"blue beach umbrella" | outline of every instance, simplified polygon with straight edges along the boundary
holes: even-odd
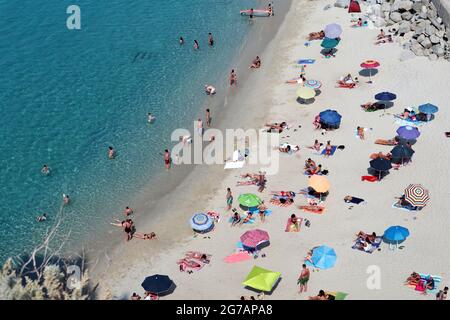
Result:
[[[395,243],[397,244],[405,240],[410,234],[408,229],[401,226],[392,226],[385,230],[385,231],[383,235],[383,238],[386,242],[391,243]]]
[[[190,224],[193,230],[194,230],[198,232],[205,232],[210,231],[213,226],[214,222],[212,218],[206,214],[204,213],[195,213],[190,220]]]
[[[437,106],[436,106],[432,104],[428,103],[419,106],[419,110],[421,113],[428,114],[432,114],[436,113],[439,110]]]
[[[321,122],[327,125],[334,126],[339,125],[342,117],[337,111],[328,109],[319,114]]]
[[[396,95],[392,93],[388,92],[381,92],[375,95],[375,99],[381,101],[391,101],[396,99]]]
[[[326,49],[332,49],[336,47],[339,43],[340,41],[341,40],[337,39],[324,38],[321,44],[321,48],[322,47]]]
[[[313,250],[313,253],[311,259],[313,262],[314,267],[316,267],[322,269],[326,269],[331,268],[335,265],[337,256],[333,248],[331,248],[327,246],[319,246]]]
[[[173,287],[174,289],[174,282],[166,275],[161,275],[157,274],[145,278],[145,279],[141,285],[144,289],[145,291],[153,293],[158,295],[162,295],[168,293]]]

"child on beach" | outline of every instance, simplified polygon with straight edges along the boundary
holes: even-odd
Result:
[[[359,127],[358,125],[357,130],[357,134],[360,139],[363,140],[365,139],[364,133],[365,129],[363,127]]]
[[[227,188],[226,200],[227,206],[227,211],[231,210],[232,205],[233,201],[233,196],[230,188]]]

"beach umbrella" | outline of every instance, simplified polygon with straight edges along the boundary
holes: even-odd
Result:
[[[325,26],[324,31],[325,37],[330,39],[334,39],[339,37],[342,33],[342,29],[341,26],[335,23],[333,23]]]
[[[253,229],[255,230],[246,231],[240,238],[242,245],[249,248],[255,248],[262,243],[268,242],[269,240],[269,234],[265,231],[258,229]]]
[[[387,229],[386,229],[384,233],[383,238],[386,242],[395,243],[399,244],[397,243],[404,241],[409,235],[410,234],[408,229],[401,226],[392,226]]]
[[[337,256],[333,248],[331,248],[327,246],[320,246],[314,249],[313,248],[313,253],[311,259],[313,263],[314,267],[316,267],[322,269],[327,269],[331,268],[335,265]]]
[[[380,63],[374,60],[367,60],[360,64],[361,68],[368,69],[369,71],[369,83],[372,83],[371,76],[371,70],[374,69],[375,69],[380,66]]]
[[[404,126],[402,126],[397,129],[397,131],[396,131],[399,136],[404,139],[410,140],[418,138],[420,135],[420,133],[417,127],[413,127],[408,125]]]
[[[210,216],[204,213],[197,213],[192,216],[190,220],[190,224],[193,230],[200,232],[204,232],[209,231],[213,227],[214,221]]]
[[[158,274],[145,278],[141,285],[144,289],[145,291],[153,293],[158,295],[162,295],[169,292],[171,290],[174,285],[173,281],[166,275],[161,275]]]
[[[423,186],[419,184],[410,184],[405,190],[405,195],[404,200],[411,204],[413,206],[420,207],[424,207],[428,201],[429,199],[429,194],[427,189],[423,188]]]
[[[315,80],[307,80],[304,82],[304,86],[311,89],[315,90],[320,88],[322,85],[323,84],[319,81]]]
[[[247,286],[257,290],[268,292],[272,291],[273,288],[279,279],[282,273],[272,271],[256,266],[255,265],[242,283],[245,286]]]
[[[403,163],[403,160],[406,159],[411,159],[412,155],[416,152],[409,147],[403,144],[397,144],[391,151],[392,159],[399,160]]]
[[[328,180],[325,176],[321,175],[312,175],[309,179],[309,187],[313,188],[316,192],[323,193],[328,191],[330,187],[330,184]]]
[[[342,117],[337,111],[328,109],[324,111],[323,111],[319,114],[320,118],[320,121],[326,125],[333,126],[339,125]]]
[[[432,104],[428,103],[419,106],[419,110],[421,113],[428,114],[432,114],[436,113],[439,110],[437,106],[436,106]]]
[[[396,99],[396,95],[394,93],[386,92],[381,92],[375,95],[375,99],[379,100],[380,101],[391,101]]]
[[[249,208],[254,207],[256,207],[260,205],[262,201],[261,200],[259,197],[253,194],[248,193],[246,194],[241,194],[238,199],[239,204],[243,207]]]
[[[385,171],[387,171],[392,168],[392,165],[390,161],[386,159],[381,158],[377,158],[375,159],[370,161],[370,167],[379,173],[378,179],[381,180],[381,173]]]
[[[316,95],[315,89],[314,91],[313,89],[306,87],[302,87],[298,89],[296,93],[299,98],[306,100],[314,98]]]
[[[321,47],[325,48],[326,49],[332,49],[334,48],[339,44],[340,40],[338,39],[328,38],[324,38],[322,42],[321,43]]]

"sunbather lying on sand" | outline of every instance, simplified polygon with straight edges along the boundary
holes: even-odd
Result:
[[[193,251],[189,251],[185,253],[185,258],[190,259],[188,258],[198,260],[203,263],[206,264],[210,263],[210,261],[211,255],[199,252]]]
[[[376,45],[387,43],[392,43],[393,41],[392,35],[388,35],[388,36],[379,40],[374,43]]]
[[[283,143],[279,148],[279,151],[284,153],[288,153],[290,154],[294,152],[296,152],[300,150],[300,147],[297,145],[291,145],[287,143]]]
[[[180,265],[180,271],[182,272],[186,270],[187,269],[201,269],[203,266],[204,265],[200,263],[193,260],[189,260],[189,259],[184,258],[182,259],[181,259],[176,263]]]
[[[380,158],[388,160],[391,160],[392,158],[392,157],[391,153],[384,154],[381,152],[377,152],[379,153],[374,153],[370,155],[370,159],[375,159]]]
[[[148,233],[150,234],[144,233],[137,233],[137,232],[133,234],[133,238],[136,238],[146,240],[152,240],[156,239],[156,234],[154,232]]]
[[[269,127],[268,132],[276,132],[281,133],[283,130],[288,128],[288,126],[286,122],[282,122],[280,123],[266,123],[265,126]]]
[[[366,111],[375,111],[379,109],[377,108],[381,106],[380,105],[378,102],[368,102],[366,103],[361,105],[361,109],[362,108]]]
[[[378,40],[382,39],[386,37],[385,33],[383,29],[381,29],[379,35],[378,33],[377,40]]]
[[[249,211],[248,210],[247,215],[244,219],[242,219],[240,223],[241,225],[246,223],[250,221],[253,217],[253,213]]]
[[[308,39],[309,41],[316,40],[320,40],[324,38],[325,36],[325,34],[323,30],[322,30],[318,32],[312,32],[308,35]]]
[[[348,195],[344,197],[344,201],[347,203],[350,203],[359,204],[365,201],[364,199],[359,198]]]
[[[316,115],[313,122],[314,129],[321,129],[321,125],[320,120],[321,122],[320,117],[320,115]]]
[[[361,241],[366,242],[370,244],[373,244],[375,241],[377,237],[375,232],[374,232],[371,234],[367,234],[361,231],[358,231],[360,232],[356,235],[357,237],[356,241]]]
[[[407,285],[411,285],[415,286],[419,284],[421,280],[421,278],[419,274],[415,272],[411,272],[413,273],[408,277],[406,281],[405,281]]]
[[[333,295],[327,294],[323,291],[325,290],[320,290],[318,295],[316,296],[311,296],[310,295],[309,300],[335,300],[335,297]]]

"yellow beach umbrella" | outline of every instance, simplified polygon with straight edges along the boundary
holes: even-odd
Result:
[[[305,100],[314,98],[316,95],[316,91],[310,88],[304,87],[302,87],[298,89],[297,92],[296,91],[298,97]]]
[[[269,292],[271,291],[281,276],[281,272],[275,272],[256,266],[255,265],[249,274],[248,274],[246,278],[242,284],[257,290]]]
[[[328,180],[325,176],[317,175],[313,175],[309,180],[309,186],[315,190],[315,191],[320,193],[324,193],[328,191],[330,187],[330,184]]]

